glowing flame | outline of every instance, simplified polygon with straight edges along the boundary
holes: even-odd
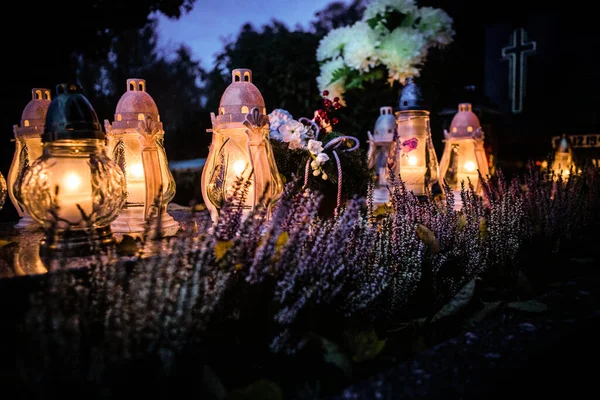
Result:
[[[232,168],[235,174],[237,175],[241,175],[244,171],[245,170],[247,165],[245,161],[241,160],[237,160],[232,164]]]
[[[135,163],[137,164],[132,164],[129,169],[129,171],[134,178],[143,178],[144,176],[144,169],[142,164],[140,163]]]
[[[70,173],[65,179],[65,185],[68,190],[73,191],[77,191],[79,188],[81,184],[81,178],[75,173]]]
[[[418,161],[416,156],[409,156],[408,159],[408,164],[412,166],[413,166],[417,165],[417,161]]]
[[[476,164],[472,161],[467,161],[466,163],[465,161],[464,167],[465,171],[470,172],[472,172],[476,170]]]

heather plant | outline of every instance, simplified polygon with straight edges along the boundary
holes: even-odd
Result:
[[[493,179],[482,177],[484,196],[477,195],[469,181],[462,186],[462,209],[455,209],[453,196],[417,198],[396,175],[389,177],[391,206],[382,212],[374,211],[372,183],[365,198],[356,197],[343,204],[331,218],[317,213],[324,194],[289,181],[281,198],[269,214],[261,207],[249,212],[243,206],[249,182],[237,180],[232,201],[223,207],[215,224],[205,212],[191,212],[184,231],[174,237],[160,237],[160,218],[150,219],[143,241],[124,240],[115,248],[96,248],[78,269],[66,268],[70,261],[64,257],[45,260],[52,266],[40,289],[32,295],[29,312],[19,325],[15,353],[19,382],[30,391],[48,391],[77,381],[86,397],[113,397],[125,383],[143,385],[148,391],[163,390],[175,381],[190,389],[194,376],[218,375],[229,388],[244,386],[264,374],[281,377],[278,366],[305,358],[317,338],[321,348],[332,349],[326,340],[340,342],[350,335],[352,344],[365,336],[349,334],[355,327],[384,326],[433,315],[476,279],[497,279],[504,284],[515,280],[520,271],[527,270],[520,257],[534,238],[554,254],[580,231],[581,225],[598,223],[599,187],[598,170],[570,177],[567,182],[555,181],[530,168],[521,183],[517,177],[508,182],[500,170]],[[364,353],[374,358],[385,343],[374,339],[377,350]],[[195,390],[216,390],[206,385]],[[351,345],[339,351],[355,351]],[[293,377],[299,380],[309,369]]]

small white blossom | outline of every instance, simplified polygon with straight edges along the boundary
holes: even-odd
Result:
[[[325,153],[320,153],[316,156],[316,160],[319,165],[321,165],[325,163],[325,162],[329,160],[329,156]]]
[[[308,149],[312,154],[317,155],[323,151],[323,145],[321,141],[318,141],[310,139],[308,142]]]
[[[343,54],[346,65],[361,72],[367,72],[377,65],[378,57],[376,49],[380,43],[380,32],[376,30],[371,29],[367,22],[359,21],[352,26],[348,32],[352,39],[348,41],[343,50]]]
[[[324,61],[337,58],[341,55],[342,50],[352,36],[347,35],[348,27],[340,27],[330,31],[321,39],[317,48],[316,55],[317,61]]]

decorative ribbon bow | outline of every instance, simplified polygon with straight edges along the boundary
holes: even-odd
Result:
[[[341,164],[339,157],[335,149],[339,147],[343,143],[348,140],[354,142],[354,146],[340,151],[347,152],[358,150],[360,143],[356,137],[350,136],[338,136],[323,146],[323,150],[330,148],[332,148],[332,153],[336,162],[338,178],[338,186],[336,208],[334,212],[337,217],[338,210],[341,204],[342,190],[342,180],[343,176]],[[315,139],[317,141],[320,129],[316,122],[305,117],[301,117],[298,122],[307,122],[315,129]],[[305,168],[304,183],[303,188],[307,187],[309,176],[311,158],[306,163]]]

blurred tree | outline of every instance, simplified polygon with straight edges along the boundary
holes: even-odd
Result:
[[[175,52],[175,57],[168,57],[157,48],[156,20],[150,20],[144,28],[125,31],[113,38],[107,58],[103,60],[88,60],[81,54],[77,68],[77,80],[88,89],[87,94],[101,120],[113,120],[116,105],[126,89],[126,81],[130,78],[146,79],[147,91],[156,102],[165,132],[165,145],[169,159],[176,160],[201,157],[202,148],[207,147],[206,136],[200,134],[207,129],[210,123],[210,117],[204,110],[202,105],[203,91],[202,84],[205,73],[198,61],[192,59],[190,50],[182,45]]]
[[[50,88],[53,94],[57,83],[76,81],[77,77],[76,67],[84,60],[92,69],[98,60],[106,60],[114,37],[130,29],[140,29],[146,25],[155,13],[160,13],[170,18],[176,19],[191,10],[196,0],[139,0],[133,1],[111,0],[89,0],[74,2],[60,1],[10,2],[10,8],[5,10],[5,19],[11,19],[0,25],[0,35],[5,38],[3,42],[3,53],[10,61],[3,64],[3,72],[5,77],[3,91],[4,95],[0,97],[0,129],[2,133],[0,141],[0,171],[6,176],[11,162],[14,146],[10,141],[13,137],[11,133],[13,124],[18,124],[24,107],[31,99],[31,89],[35,87]],[[18,218],[16,212],[9,201],[0,214],[0,220],[10,220]]]

